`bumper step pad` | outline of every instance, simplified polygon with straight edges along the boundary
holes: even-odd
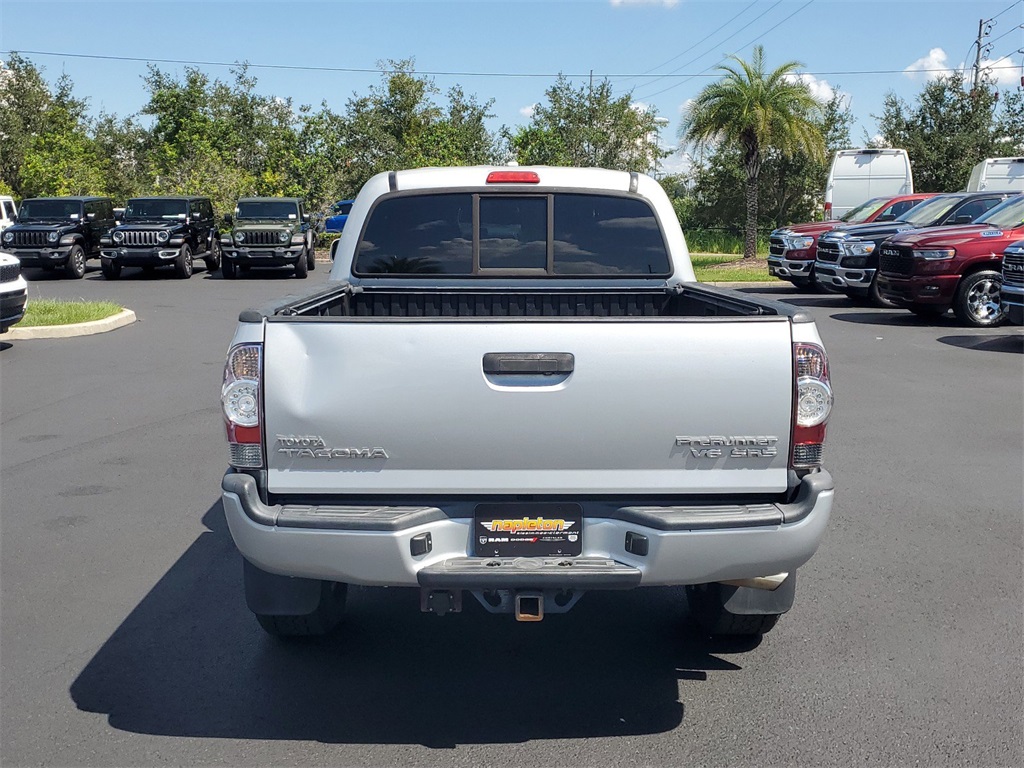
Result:
[[[424,568],[418,572],[419,586],[436,589],[629,589],[639,586],[641,579],[641,570],[606,558],[594,557],[491,558],[450,558]]]

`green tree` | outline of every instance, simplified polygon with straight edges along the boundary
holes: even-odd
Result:
[[[342,172],[345,194],[353,194],[373,175],[381,171],[428,166],[446,166],[494,162],[497,155],[496,139],[484,127],[492,102],[480,103],[457,87],[449,90],[447,109],[435,102],[440,93],[433,80],[415,75],[413,60],[381,62],[381,83],[371,88],[368,95],[349,99],[343,121],[342,136],[347,155]]]
[[[967,89],[964,73],[958,71],[928,81],[912,106],[892,93],[886,94],[882,115],[878,119],[883,145],[906,148],[912,162],[915,186],[919,191],[946,192],[962,189],[968,180],[972,167],[986,157],[1017,155],[1024,151],[1024,112],[1021,93],[1007,91],[1004,98],[987,82],[977,89]]]
[[[52,103],[52,95],[39,69],[28,60],[16,53],[11,53],[6,62],[0,63],[0,179],[19,197],[25,197],[21,176],[22,166],[35,136],[41,135],[46,130],[46,114]]]
[[[766,154],[773,150],[786,157],[802,150],[814,159],[824,156],[824,142],[815,118],[820,115],[821,107],[806,85],[794,77],[799,62],[788,62],[767,73],[765,67],[763,47],[756,46],[750,63],[733,56],[733,64],[718,67],[725,73],[722,79],[705,87],[687,110],[680,131],[681,138],[702,147],[735,146],[741,154],[745,191],[744,258],[754,258],[756,251],[760,175]]]
[[[657,142],[656,112],[638,108],[633,104],[631,92],[615,97],[610,81],[604,80],[594,85],[576,86],[561,74],[554,85],[545,92],[546,102],[535,106],[529,125],[504,133],[511,153],[520,164],[535,164],[609,168],[647,173],[658,160],[670,154],[660,149]]]

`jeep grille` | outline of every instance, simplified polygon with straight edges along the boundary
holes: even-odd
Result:
[[[243,245],[252,245],[261,246],[280,245],[279,234],[280,230],[245,230]]]
[[[151,230],[122,230],[123,236],[122,244],[129,246],[153,246],[158,245],[157,235],[157,231]]]
[[[913,275],[913,260],[912,251],[909,247],[887,245],[883,245],[880,250],[880,268],[882,272],[905,276]]]
[[[37,230],[16,230],[14,233],[14,241],[10,244],[16,247],[21,246],[43,246],[48,244],[47,241],[48,232]]]

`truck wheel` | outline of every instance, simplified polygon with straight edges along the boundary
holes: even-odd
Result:
[[[306,279],[308,272],[308,263],[306,254],[302,253],[295,262],[295,269],[294,276],[299,279]]]
[[[307,261],[308,271],[313,271],[316,269],[315,248],[307,248]]]
[[[882,296],[879,291],[878,284],[878,274],[876,273],[872,280],[868,290],[868,299],[873,306],[881,308],[898,308],[899,305],[893,301]]]
[[[954,314],[961,323],[975,327],[991,327],[999,325],[1004,321],[1005,316],[1000,303],[1001,275],[994,271],[981,271],[966,276],[961,282],[957,290],[953,305]]]
[[[219,246],[216,240],[209,246],[211,247],[204,258],[204,261],[207,271],[211,273],[216,271],[220,266],[222,257],[219,250]]]
[[[686,594],[691,614],[697,622],[710,636],[759,636],[767,633],[775,626],[781,615],[777,613],[745,614],[733,613],[725,607],[721,584],[712,583],[686,586]]]
[[[316,609],[310,613],[302,615],[255,614],[258,622],[265,632],[275,637],[286,638],[323,636],[335,629],[340,622],[343,615],[347,592],[347,585],[343,583],[322,581],[320,599]]]
[[[107,279],[114,280],[118,279],[121,275],[122,268],[121,264],[109,259],[101,259],[101,268],[103,276]]]
[[[65,267],[65,272],[68,277],[75,279],[80,279],[84,277],[86,270],[86,257],[84,249],[79,245],[73,245],[70,251]]]
[[[193,272],[193,261],[192,250],[188,243],[184,243],[175,260],[174,265],[175,276],[180,279],[186,279],[190,278]]]
[[[237,275],[237,266],[233,261],[227,258],[222,258],[221,267],[222,277],[227,280],[233,280]]]

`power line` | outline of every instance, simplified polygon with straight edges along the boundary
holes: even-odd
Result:
[[[987,20],[989,22],[993,21],[1013,8],[1018,5],[1024,3],[1024,0],[1017,0],[1005,9],[999,13]]]
[[[710,70],[722,64],[729,57],[725,57],[716,64],[703,70],[699,73],[687,77],[677,83],[659,91],[644,97],[649,99],[662,94],[677,87],[687,80],[693,77],[706,76],[716,76],[714,75],[706,75]],[[745,48],[751,44],[759,40],[794,16],[798,14],[815,1],[809,0],[795,11],[765,31],[760,35],[740,47]],[[816,76],[824,74],[842,74],[840,73],[804,73]],[[886,72],[886,74],[891,74],[898,71]]]
[[[185,59],[160,59],[46,51],[20,51],[0,50],[0,54],[7,55],[14,53],[30,55],[146,63],[206,66],[236,67],[244,65],[252,69],[277,69],[293,71],[326,72],[361,74],[393,73],[399,71],[391,69],[326,67],[294,65],[264,64],[245,62],[223,62]],[[416,74],[431,76],[448,76],[494,78],[556,78],[560,75],[569,78],[589,78],[591,73],[548,73],[416,70]],[[595,76],[608,79],[649,77],[654,78],[671,77],[683,80],[698,77],[719,77],[714,73],[707,74],[714,67],[709,67],[697,73],[607,73],[593,72]],[[877,69],[873,70],[827,70],[801,72],[815,76],[861,76],[903,74],[906,69]],[[956,66],[915,69],[914,73],[945,72],[957,71]],[[796,12],[814,1],[810,0]],[[788,17],[779,22],[778,26],[787,21]],[[747,43],[756,42],[762,35]],[[764,33],[771,32],[774,27]]]

